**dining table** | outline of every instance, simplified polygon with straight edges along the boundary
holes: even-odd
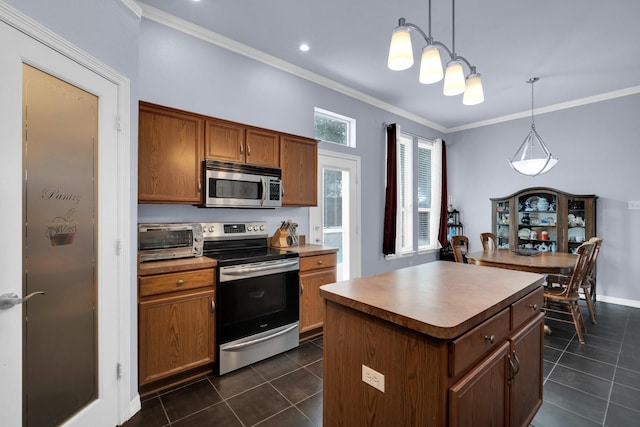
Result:
[[[466,255],[469,264],[530,272],[542,274],[554,274],[567,275],[571,273],[578,258],[577,255],[566,252],[550,252],[539,251],[532,255],[523,255],[515,252],[509,249],[498,248],[484,251],[470,253]]]

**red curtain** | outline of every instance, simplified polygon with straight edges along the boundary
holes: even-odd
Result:
[[[444,141],[442,141],[442,180],[441,203],[441,210],[439,230],[438,239],[443,248],[447,246],[448,230],[448,202],[447,179],[446,145]]]
[[[387,136],[387,165],[386,176],[387,180],[385,204],[385,211],[383,237],[383,255],[395,254],[396,230],[397,200],[397,169],[396,148],[397,128],[396,124],[391,124],[386,126]]]

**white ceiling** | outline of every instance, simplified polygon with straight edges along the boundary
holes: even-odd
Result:
[[[482,76],[486,102],[475,106],[463,106],[462,96],[448,97],[442,95],[442,82],[424,86],[418,82],[419,56],[425,40],[414,32],[412,38],[416,63],[407,71],[390,71],[386,65],[390,35],[401,16],[428,32],[428,0],[199,0],[143,0],[143,17],[154,9],[144,8],[146,4],[297,66],[422,118],[442,130],[450,131],[516,116],[529,115],[531,106],[531,87],[525,81],[534,75],[541,78],[535,85],[535,108],[541,113],[567,103],[571,105],[594,99],[599,100],[640,91],[640,0],[456,0],[456,51],[471,62]],[[451,0],[432,0],[432,37],[452,48]],[[302,41],[311,46],[310,52],[302,52],[297,48]]]

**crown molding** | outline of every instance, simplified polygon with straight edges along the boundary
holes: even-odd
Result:
[[[590,104],[632,95],[640,93],[640,86],[636,86],[592,96],[534,109],[533,114],[538,115],[568,109]],[[531,110],[503,116],[487,120],[464,125],[447,129],[447,133],[451,133],[506,122],[531,116]]]
[[[446,134],[497,124],[531,116],[530,110],[454,127],[448,128],[416,114],[398,107],[325,77],[266,53],[189,22],[142,2],[138,2],[142,9],[142,17],[146,18],[241,55],[245,56],[330,89],[368,104]],[[534,114],[543,114],[640,93],[640,86],[628,88],[561,103],[545,107],[534,109]],[[125,2],[133,0],[121,0]]]
[[[303,68],[226,37],[222,35],[182,19],[142,2],[138,2],[142,8],[142,17],[152,20],[161,24],[233,52],[250,58],[294,75],[371,105],[441,132],[446,132],[446,128],[425,118],[390,104]]]
[[[138,19],[141,19],[142,15],[142,7],[134,0],[121,0],[121,2],[135,14]]]

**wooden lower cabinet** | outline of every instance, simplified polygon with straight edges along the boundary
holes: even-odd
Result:
[[[449,389],[449,425],[459,427],[475,425],[484,426],[528,426],[542,403],[542,341],[543,315],[540,314],[501,345],[469,373]]]
[[[542,403],[542,352],[543,338],[542,289],[537,289],[465,333],[461,336],[453,339],[436,338],[388,321],[382,317],[357,310],[330,300],[325,300],[324,351],[324,393],[323,420],[325,425],[357,427],[400,425],[405,426],[528,426]],[[385,389],[383,393],[364,383],[361,376],[363,364],[383,374]]]
[[[337,274],[336,269],[337,257],[336,253],[319,255],[305,256],[301,253],[299,278],[300,282],[300,321],[299,326],[301,335],[302,334],[321,328],[323,324],[324,304],[319,292],[320,286],[335,282]]]
[[[214,269],[203,269],[174,273],[153,275],[139,278],[139,383],[141,394],[173,385],[196,376],[204,370],[210,372],[215,359],[215,316],[214,312],[215,304]]]

